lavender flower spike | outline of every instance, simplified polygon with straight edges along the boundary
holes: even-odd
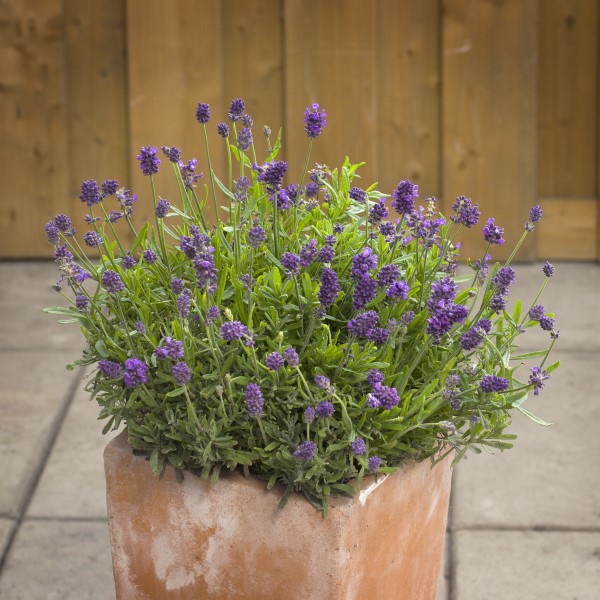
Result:
[[[149,176],[158,173],[158,168],[161,161],[157,156],[158,148],[151,146],[141,148],[137,158],[140,164],[140,169],[144,175]]]
[[[307,462],[313,459],[316,451],[316,444],[308,440],[301,443],[294,452],[293,456],[298,459]]]
[[[196,111],[196,117],[197,121],[201,124],[205,124],[209,121],[210,117],[210,108],[209,104],[203,103],[198,103]]]
[[[250,417],[259,417],[263,414],[264,398],[261,390],[258,384],[253,383],[249,383],[246,388],[245,401],[246,409]]]
[[[319,111],[319,103],[314,103],[306,109],[304,115],[305,131],[307,136],[312,139],[319,137],[323,129],[327,124],[326,118],[327,116],[324,110]]]

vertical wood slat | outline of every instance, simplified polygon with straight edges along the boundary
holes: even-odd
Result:
[[[441,192],[440,168],[441,154],[440,122],[441,102],[440,28],[441,8],[439,0],[427,0],[419,2],[398,2],[394,0],[379,0],[379,23],[377,64],[378,128],[373,133],[378,141],[378,157],[376,177],[382,191],[390,194],[401,179],[408,179],[419,185],[421,199],[433,196],[439,197]]]
[[[443,30],[443,69],[444,77],[443,110],[444,138],[443,144],[444,196],[447,209],[457,195],[469,196],[481,206],[483,219],[494,216],[498,225],[506,228],[506,244],[501,248],[494,248],[493,258],[505,258],[520,236],[530,207],[536,200],[536,144],[537,16],[538,2],[534,0],[507,0],[500,2],[477,0],[445,0]],[[485,248],[479,227],[477,232],[465,237],[462,256],[480,256]],[[534,247],[528,242],[519,258],[532,258]]]
[[[546,0],[540,4],[539,132],[538,184],[540,196],[585,197],[596,196],[598,188],[597,176],[598,160],[598,70],[599,2],[595,0]]]
[[[358,0],[347,0],[342,8],[337,0],[285,0],[285,106],[286,116],[284,146],[284,158],[289,161],[292,180],[301,176],[308,142],[303,127],[303,112],[311,103],[318,102],[327,112],[329,126],[313,145],[311,163],[325,163],[332,168],[341,165],[346,154],[353,163],[367,162],[359,171],[362,179],[354,183],[366,189],[374,180],[377,162],[377,108],[376,87],[377,83],[376,46],[377,3]]]
[[[48,0],[42,3],[31,0],[6,0],[2,5],[0,33],[0,134],[0,180],[2,184],[2,200],[0,204],[0,257],[49,256],[50,250],[43,232],[43,225],[62,208],[68,191],[64,56],[64,25],[61,0]]]
[[[64,0],[66,31],[66,70],[67,86],[66,91],[68,115],[67,129],[69,144],[68,162],[69,168],[69,210],[65,210],[73,219],[78,229],[82,227],[83,217],[89,208],[78,199],[82,180],[90,179],[101,180],[116,179],[123,188],[129,185],[129,158],[125,47],[125,11],[124,0],[107,0],[82,3],[76,0]],[[118,206],[112,198],[105,201],[107,211],[118,210]],[[128,230],[121,228],[124,235],[128,236]]]
[[[129,161],[132,171],[132,188],[138,196],[133,219],[138,223],[154,219],[149,178],[142,175],[135,157],[142,146],[177,146],[182,150],[184,162],[195,156],[198,160],[197,171],[204,172],[204,178],[198,181],[197,191],[200,198],[204,198],[204,184],[210,189],[209,172],[206,157],[202,127],[195,119],[195,110],[198,102],[207,102],[213,107],[220,106],[223,85],[222,77],[221,13],[219,0],[206,0],[199,15],[197,3],[192,0],[175,0],[171,2],[146,2],[142,0],[127,0],[127,26],[129,98],[129,118],[131,155]],[[171,165],[159,150],[161,163],[158,175],[154,177],[157,194],[173,202],[180,202]],[[213,170],[223,173],[223,161],[219,152],[211,152]],[[213,117],[207,125],[214,148],[220,140],[215,133],[216,121]],[[207,208],[210,214],[212,202],[209,190]]]
[[[220,121],[225,120],[230,101],[238,97],[245,99],[247,112],[251,115],[254,121],[253,134],[258,161],[262,163],[262,159],[266,152],[267,143],[262,133],[263,125],[267,125],[273,130],[273,141],[283,122],[283,41],[282,36],[283,0],[222,0],[223,62],[223,94],[218,107]],[[231,142],[236,143],[232,135]]]

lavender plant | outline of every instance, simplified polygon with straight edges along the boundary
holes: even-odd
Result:
[[[504,243],[502,228],[491,217],[482,229],[482,258],[470,263],[471,275],[456,276],[460,231],[477,226],[481,212],[468,197],[457,198],[448,221],[438,212],[434,197],[417,206],[418,186],[404,179],[390,195],[356,186],[359,166],[346,160],[338,170],[317,164],[309,171],[311,146],[327,126],[325,111],[316,103],[305,109],[304,127],[308,142],[307,160],[298,180],[286,182],[288,163],[278,159],[282,132],[272,144],[270,128],[264,127],[266,152],[260,150],[242,99],[232,101],[227,120],[215,126],[228,155],[228,172],[220,179],[211,167],[207,129],[212,111],[202,102],[195,111],[207,152],[208,182],[200,194],[197,159],[184,160],[178,147],[143,147],[137,157],[142,173],[147,176],[156,219],[137,230],[132,217],[136,196],[113,181],[82,183],[80,199],[89,207],[82,243],[99,251],[99,262],[89,260],[68,217],[60,214],[45,226],[61,276],[55,287],[71,305],[46,309],[79,324],[88,345],[74,364],[95,366],[87,387],[100,406],[105,432],[125,425],[132,448],[147,453],[154,473],[161,474],[166,464],[216,480],[223,467],[264,478],[269,489],[280,481],[288,493],[300,491],[316,506],[326,510],[329,495],[354,494],[367,474],[391,473],[407,459],[438,461],[452,452],[458,462],[468,449],[508,449],[515,436],[506,432],[514,409],[543,424],[523,406],[531,390],[537,396],[557,364],[545,365],[558,336],[553,315],[537,302],[555,268],[544,265],[540,292],[526,311],[519,300],[510,314],[505,308],[515,274],[510,264],[520,244],[542,219],[541,207],[533,207],[519,243],[505,264],[491,263],[490,249]],[[535,326],[549,332],[546,349],[515,355],[520,336]],[[177,204],[158,197],[154,181],[170,163],[180,196]],[[530,358],[540,360],[521,380],[515,370]],[[133,243],[116,236],[115,222],[125,221]],[[210,226],[206,208],[211,202],[217,223]]]

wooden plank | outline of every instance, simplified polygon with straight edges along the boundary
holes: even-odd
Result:
[[[253,136],[259,163],[266,153],[267,142],[262,133],[264,124],[272,128],[274,140],[278,130],[283,126],[283,4],[282,0],[222,0],[223,47],[227,49],[223,56],[223,98],[220,109],[221,120],[225,120],[230,101],[234,98],[240,97],[245,100],[247,112],[251,115],[254,121]]]
[[[481,0],[445,0],[443,24],[443,118],[444,130],[443,153],[443,191],[445,207],[447,213],[455,197],[462,194],[480,204],[483,222],[490,216],[496,217],[496,224],[505,228],[506,245],[493,251],[494,259],[506,257],[520,236],[530,208],[536,197],[536,133],[537,103],[536,91],[537,37],[537,0],[509,0],[492,2]],[[480,257],[485,249],[480,227],[464,238],[462,257]],[[529,242],[521,251],[519,258],[530,259],[535,255],[533,245]]]
[[[540,196],[556,196],[571,197],[595,195],[597,190],[598,148],[598,68],[599,0],[546,0],[540,4],[539,127],[539,160],[538,183]]]
[[[61,208],[68,191],[66,121],[63,62],[64,58],[63,30],[64,26],[61,0],[7,0],[2,3],[0,37],[0,112],[3,116],[0,120],[0,179],[2,186],[0,209],[0,257],[17,257],[50,256],[50,250],[42,228]]]
[[[143,0],[127,0],[127,26],[130,126],[132,182],[133,189],[138,195],[134,217],[138,222],[153,218],[149,178],[141,174],[135,157],[142,146],[178,146],[182,151],[185,162],[192,157],[198,158],[198,170],[204,173],[204,178],[198,182],[198,192],[203,198],[205,185],[209,185],[209,176],[202,129],[195,119],[195,110],[198,102],[208,102],[216,113],[207,125],[211,138],[213,169],[223,174],[223,162],[218,151],[220,140],[216,133],[216,123],[223,119],[218,115],[222,97],[221,9],[219,0],[205,0],[200,11],[197,1],[189,0],[175,0],[168,2],[147,2]],[[157,194],[173,202],[179,202],[171,166],[162,155],[160,171],[156,177]]]
[[[286,67],[285,90],[286,133],[284,141],[286,159],[290,162],[291,181],[300,179],[306,154],[307,140],[303,127],[303,112],[312,102],[318,102],[328,113],[328,127],[312,146],[311,165],[316,162],[328,164],[332,168],[341,165],[347,154],[354,163],[366,161],[367,165],[360,170],[362,181],[357,184],[366,188],[375,180],[377,168],[377,53],[376,49],[377,25],[377,3],[358,0],[348,0],[341,5],[337,0],[285,0],[285,63]]]
[[[541,198],[540,203],[544,211],[543,219],[533,235],[536,239],[538,259],[543,260],[550,259],[573,260],[593,260],[596,256],[596,247],[598,215],[598,198],[558,198]]]
[[[441,65],[440,57],[441,31],[440,27],[441,7],[438,0],[427,0],[419,2],[398,2],[394,0],[380,0],[378,18],[379,33],[377,37],[378,51],[377,65],[378,69],[378,159],[376,177],[380,183],[380,190],[390,193],[401,179],[408,179],[419,185],[421,199],[433,196],[439,197],[441,192],[440,170],[441,156],[440,118],[441,100]]]
[[[66,66],[68,118],[69,174],[69,196],[64,198],[65,204],[70,201],[63,211],[71,216],[76,223],[82,224],[87,208],[78,198],[82,180],[94,179],[100,182],[106,179],[117,179],[121,186],[129,187],[129,161],[130,157],[127,126],[127,102],[125,28],[125,0],[95,0],[83,3],[76,0],[64,0],[66,30]],[[107,211],[119,209],[113,199],[106,199]],[[127,238],[129,233],[126,227],[119,232]]]

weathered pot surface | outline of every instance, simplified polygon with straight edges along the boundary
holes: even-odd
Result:
[[[326,519],[301,494],[292,494],[284,510],[277,509],[281,489],[266,490],[265,482],[246,478],[237,473],[223,473],[216,485],[186,472],[182,483],[177,483],[173,469],[168,467],[162,480],[154,476],[145,457],[133,455],[124,432],[108,444],[105,451],[108,511],[117,599],[122,600],[361,600],[369,598],[380,600],[434,600],[441,564],[451,480],[451,456],[432,469],[429,461],[407,466],[394,475],[366,482],[358,496],[332,498]]]

